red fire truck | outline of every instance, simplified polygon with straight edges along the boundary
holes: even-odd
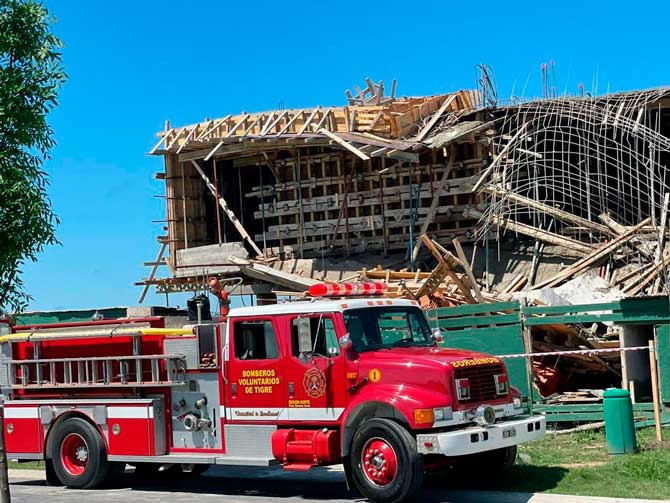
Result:
[[[514,462],[517,444],[542,438],[546,429],[543,416],[525,416],[519,392],[510,386],[503,361],[484,354],[437,347],[441,336],[432,330],[417,302],[400,299],[343,297],[319,300],[223,310],[221,319],[168,328],[169,318],[151,317],[12,327],[0,323],[0,386],[6,399],[4,432],[9,459],[45,461],[48,482],[76,488],[95,488],[121,475],[127,463],[145,472],[170,469],[198,473],[211,465],[280,466],[287,470],[307,470],[315,466],[343,463],[348,482],[370,499],[381,502],[397,502],[418,491],[425,472],[448,465],[475,462],[479,469],[503,470]]]

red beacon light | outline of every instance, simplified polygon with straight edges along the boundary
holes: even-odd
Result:
[[[310,286],[308,292],[311,297],[336,297],[359,296],[364,296],[381,295],[385,293],[388,287],[387,283],[375,282],[361,282],[359,283],[349,283],[333,284],[321,283]]]

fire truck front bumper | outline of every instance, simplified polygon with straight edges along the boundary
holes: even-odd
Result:
[[[474,426],[451,431],[417,435],[417,447],[420,454],[440,454],[451,457],[471,454],[503,448],[544,438],[546,427],[546,421],[544,416],[536,415],[511,420],[503,421],[487,426]]]

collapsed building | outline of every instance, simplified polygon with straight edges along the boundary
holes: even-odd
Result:
[[[207,278],[215,276],[235,294],[255,294],[259,302],[275,302],[278,296],[300,296],[316,282],[383,281],[389,284],[389,295],[416,298],[427,308],[523,299],[533,305],[579,304],[669,293],[670,250],[667,227],[670,193],[670,88],[595,96],[567,96],[499,103],[485,69],[478,89],[419,97],[396,97],[395,80],[388,95],[383,82],[366,81],[365,88],[346,93],[346,106],[241,113],[185,126],[166,126],[150,154],[163,157],[165,169],[155,176],[165,182],[166,216],[157,254],[148,277],[137,284],[144,287],[140,303],[151,286],[162,293],[207,291]],[[564,334],[548,334],[538,327],[533,334],[534,349],[574,344],[598,347],[619,339],[609,326],[570,326]],[[601,370],[620,377],[620,365],[600,358],[566,358],[574,368]]]

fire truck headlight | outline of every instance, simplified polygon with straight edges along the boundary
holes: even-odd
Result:
[[[435,421],[445,421],[453,419],[453,412],[451,407],[442,407],[433,409]]]
[[[433,424],[435,420],[434,411],[433,409],[415,409],[414,414],[414,419],[417,424]]]
[[[495,423],[496,417],[496,413],[494,408],[490,406],[485,405],[481,405],[476,409],[475,416],[475,422],[482,426],[487,426],[491,425]]]
[[[513,407],[516,409],[518,409],[522,408],[522,401],[520,397],[516,396],[513,399]]]

